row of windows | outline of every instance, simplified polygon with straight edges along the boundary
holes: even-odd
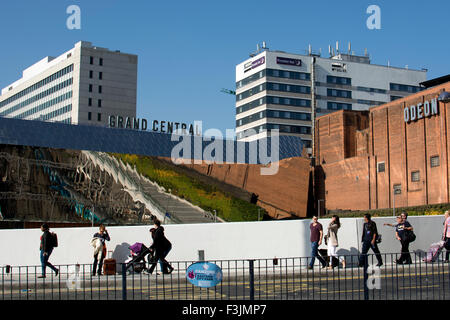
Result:
[[[16,111],[30,104],[40,100],[64,88],[73,84],[73,78],[70,78],[36,95],[2,112],[0,112],[1,117],[2,116],[7,115]]]
[[[247,124],[267,117],[268,118],[289,119],[294,120],[298,120],[311,121],[311,114],[307,113],[302,113],[286,111],[272,110],[266,110],[250,115],[244,118],[236,120],[236,127],[242,126]]]
[[[61,121],[56,121],[59,123],[71,124],[71,117],[68,118]]]
[[[89,72],[89,78],[93,79],[94,73],[93,69],[92,71],[91,69]],[[101,80],[103,79],[103,72],[99,72],[98,75],[98,79]]]
[[[312,92],[311,91],[310,87],[306,86],[294,85],[287,84],[271,83],[267,83],[267,90],[280,91],[285,92],[289,92],[305,94],[309,94]]]
[[[430,159],[430,164],[431,168],[440,166],[439,156],[437,155],[435,156],[431,156]],[[420,170],[416,170],[411,172],[411,182],[420,182]],[[385,172],[385,162],[378,162],[377,165],[377,171],[378,173],[383,172]],[[394,185],[394,192],[397,194],[401,193],[401,186],[401,184]],[[399,190],[399,192],[395,191]]]
[[[375,93],[386,94],[387,92],[387,90],[374,88],[367,87],[363,87],[359,86],[357,88],[358,91],[363,91],[371,93]]]
[[[340,84],[347,85],[351,85],[351,78],[343,77],[332,76],[328,75],[327,78],[327,83]]]
[[[94,57],[92,56],[90,56],[90,64],[93,65],[94,63]],[[102,66],[103,66],[103,58],[99,58],[99,65]]]
[[[0,103],[0,108],[11,103],[12,102],[26,95],[55,80],[63,76],[68,73],[73,71],[73,64],[64,68],[44,79],[25,89],[5,100],[1,102]]]
[[[14,118],[22,119],[30,116],[36,113],[39,113],[44,110],[54,105],[72,97],[72,91],[69,92],[64,94],[51,100],[44,103],[18,115]]]
[[[72,108],[72,104],[70,104],[64,107],[47,114],[46,114],[39,119],[45,121],[46,121],[54,118],[61,115],[66,113],[71,112]]]
[[[345,90],[331,89],[327,89],[327,95],[330,96],[335,97],[348,98],[352,98],[352,92],[350,91]]]
[[[311,101],[305,99],[287,98],[271,96],[266,96],[248,103],[236,108],[236,114],[239,114],[255,108],[264,104],[273,104],[290,106],[303,107],[311,107]]]
[[[103,100],[99,99],[97,101],[97,107],[102,107],[102,101]],[[88,106],[92,106],[92,98],[88,98]]]
[[[267,82],[269,83],[264,83],[245,91],[240,94],[236,96],[236,100],[239,101],[249,97],[260,92],[267,90],[277,91],[284,92],[288,92],[304,94],[310,94],[311,92],[310,87],[306,86],[286,84],[275,83]]]
[[[102,115],[101,113],[97,113],[97,121],[99,121],[100,123],[101,119],[101,115]],[[92,112],[88,112],[88,120],[91,121],[92,119]]]
[[[266,76],[282,78],[289,79],[310,81],[310,74],[308,73],[290,71],[273,69],[264,69],[259,72],[252,75],[240,81],[236,82],[236,89],[238,89],[260,79]]]
[[[102,85],[99,85],[98,88],[98,93],[101,94],[102,92]],[[89,92],[93,92],[93,85],[91,84],[89,84]]]
[[[277,129],[281,133],[304,134],[311,134],[311,127],[302,126],[286,125],[274,124],[268,123],[253,128],[242,131],[237,133],[237,138],[239,139],[250,136],[250,135],[259,133],[264,132],[269,130],[273,130]]]
[[[330,110],[352,110],[352,104],[342,103],[332,102],[328,101],[327,104],[327,109]]]
[[[402,96],[393,96],[391,94],[390,98],[390,101],[392,101],[403,98]]]
[[[381,105],[387,102],[378,101],[368,100],[358,99],[357,102],[359,104],[364,104],[373,106],[374,105]]]
[[[416,86],[400,84],[396,83],[390,83],[390,90],[397,91],[402,91],[410,93],[415,93],[423,90],[424,88]]]

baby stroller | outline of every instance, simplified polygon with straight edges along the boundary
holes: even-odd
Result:
[[[128,270],[132,265],[134,272],[139,273],[143,271],[148,271],[147,265],[145,257],[149,255],[148,262],[151,263],[153,256],[153,252],[147,247],[142,243],[136,243],[129,247],[130,251],[131,249],[131,254],[130,258],[126,261],[126,270]]]

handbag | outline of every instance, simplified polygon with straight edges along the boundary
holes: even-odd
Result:
[[[408,231],[406,234],[406,239],[408,242],[412,242],[416,240],[416,236],[413,231]]]
[[[382,235],[381,234],[377,234],[375,241],[377,243],[381,243],[382,241]]]

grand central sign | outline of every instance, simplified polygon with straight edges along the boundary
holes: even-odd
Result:
[[[426,117],[430,117],[438,114],[438,109],[437,98],[436,98],[429,101],[425,101],[423,104],[421,103],[407,107],[404,108],[404,121],[407,123],[425,118]]]
[[[171,134],[174,133],[180,134],[201,135],[198,125],[195,125],[195,132],[194,129],[194,125],[179,122],[167,121],[163,121],[157,120],[149,121],[143,117],[142,119],[131,117],[124,117],[117,115],[110,115],[108,123],[110,128],[115,128],[130,129],[146,131],[149,130],[156,132],[167,133]]]

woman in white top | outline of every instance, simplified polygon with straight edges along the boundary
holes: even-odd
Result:
[[[327,235],[328,251],[328,255],[330,258],[330,263],[328,267],[328,269],[332,269],[334,268],[333,263],[333,258],[341,261],[343,268],[347,267],[346,266],[345,258],[341,256],[342,257],[338,257],[337,253],[338,241],[337,232],[341,225],[339,219],[338,215],[333,215],[333,216],[328,227]]]

